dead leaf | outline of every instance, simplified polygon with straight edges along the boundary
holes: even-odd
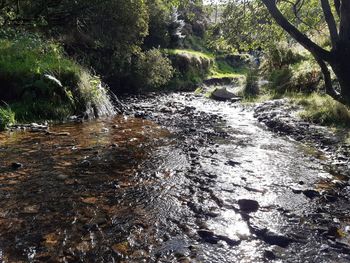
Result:
[[[80,243],[76,246],[76,248],[77,250],[84,253],[89,252],[87,251],[91,250],[91,243],[87,242],[88,241],[84,241]]]
[[[124,255],[128,255],[129,251],[129,244],[126,240],[125,242],[123,242],[113,245],[112,248],[115,253]]]
[[[87,204],[96,204],[97,200],[97,198],[95,197],[89,197],[87,198],[82,198],[82,202],[86,203]]]
[[[40,206],[38,205],[31,205],[33,206],[28,206],[23,209],[23,213],[30,214],[35,214],[39,212]]]
[[[45,241],[45,245],[49,247],[55,246],[58,242],[58,235],[55,233],[50,233],[44,236]]]

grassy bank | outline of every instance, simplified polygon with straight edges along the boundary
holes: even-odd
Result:
[[[336,101],[327,95],[314,92],[310,94],[301,93],[289,92],[282,94],[271,91],[266,90],[261,92],[261,94],[255,97],[245,97],[243,101],[245,103],[261,103],[265,101],[277,99],[285,98],[289,99],[291,103],[302,107],[303,108],[299,113],[299,117],[306,121],[317,124],[334,127],[350,127],[350,108]]]
[[[185,49],[167,49],[163,52],[168,56],[169,56],[175,69],[175,76],[169,85],[171,89],[180,90],[195,90],[204,80],[213,79],[244,79],[248,71],[247,69],[248,65],[243,62],[238,63],[234,66],[230,64],[230,60],[225,58],[224,56],[216,56],[215,54]],[[239,60],[239,55],[236,55],[236,59]]]
[[[2,87],[0,93],[2,104],[0,108],[0,129],[4,129],[7,125],[16,122],[23,122],[45,120],[63,120],[71,115],[80,114],[84,112],[90,107],[97,107],[103,100],[105,95],[103,89],[100,88],[100,79],[90,74],[87,70],[71,59],[65,56],[63,49],[58,43],[48,40],[43,40],[40,36],[23,32],[14,32],[0,37],[0,82]]]
[[[350,127],[350,109],[346,106],[336,101],[327,95],[321,95],[317,93],[313,93],[309,95],[295,95],[290,97],[292,102],[303,107],[303,109],[299,114],[301,118],[305,120],[310,122],[328,126],[345,127]]]

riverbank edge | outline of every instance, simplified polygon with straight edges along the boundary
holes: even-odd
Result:
[[[350,143],[346,141],[349,130],[347,129],[331,129],[330,127],[317,125],[303,120],[297,115],[304,109],[302,107],[294,104],[288,99],[276,99],[254,104],[253,109],[254,113],[254,117],[271,131],[279,135],[288,137],[293,140],[300,142],[315,149],[315,157],[322,160],[322,161],[332,175],[350,178]]]

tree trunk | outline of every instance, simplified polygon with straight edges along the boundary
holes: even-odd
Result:
[[[338,49],[334,57],[335,58],[330,61],[330,64],[337,78],[340,85],[340,94],[341,96],[344,104],[350,105],[350,53],[343,49]]]
[[[277,7],[276,0],[261,0],[265,5],[276,22],[300,44],[312,54],[320,66],[323,74],[326,88],[326,93],[338,101],[349,106],[350,106],[350,0],[334,0],[336,11],[340,18],[339,29],[339,36],[335,20],[330,7],[329,0],[321,0],[321,4],[330,33],[330,37],[332,41],[332,50],[328,51],[319,46],[309,38],[298,30],[295,26],[290,23]],[[331,66],[340,84],[340,92],[337,92],[332,85],[331,75],[327,66],[327,62]]]

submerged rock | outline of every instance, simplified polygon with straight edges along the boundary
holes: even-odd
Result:
[[[218,242],[218,238],[215,236],[214,232],[207,230],[202,229],[197,231],[198,235],[206,242],[208,243],[215,244]]]
[[[318,191],[310,189],[306,190],[304,190],[303,193],[305,196],[311,199],[313,199],[320,196],[320,193]]]
[[[238,200],[238,204],[240,208],[241,211],[248,213],[250,213],[258,211],[259,207],[260,207],[258,202],[254,200],[246,199],[240,199],[242,200]]]

